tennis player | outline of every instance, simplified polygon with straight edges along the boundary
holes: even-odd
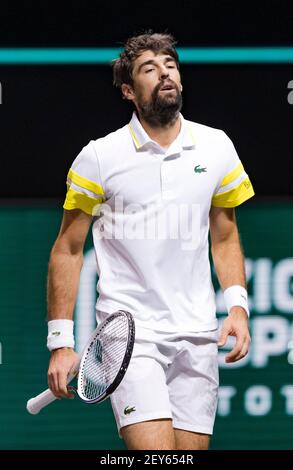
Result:
[[[136,321],[136,340],[130,365],[122,382],[110,398],[119,433],[129,449],[208,449],[216,412],[218,385],[217,346],[224,346],[229,335],[237,338],[233,348],[226,356],[226,362],[238,361],[247,354],[250,342],[244,260],[239,238],[234,208],[253,196],[253,188],[231,141],[223,131],[186,120],[180,112],[182,105],[182,88],[178,58],[173,37],[168,34],[147,33],[129,38],[119,58],[114,62],[114,84],[120,88],[124,99],[133,104],[134,110],[130,122],[109,135],[89,142],[75,159],[68,174],[64,218],[50,257],[48,284],[48,347],[52,353],[48,374],[49,386],[57,397],[70,397],[65,381],[76,360],[73,331],[73,315],[82,264],[84,243],[92,221],[99,279],[98,285],[97,320],[103,320],[109,313],[121,309],[131,311]],[[219,336],[216,315],[215,297],[212,285],[208,252],[208,236],[210,232],[213,259],[219,281],[223,290],[228,313]]]

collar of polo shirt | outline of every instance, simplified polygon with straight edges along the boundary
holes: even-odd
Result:
[[[139,120],[137,116],[136,112],[133,112],[132,118],[128,126],[136,148],[138,150],[145,150],[146,145],[151,143],[161,149],[162,153],[166,153],[168,151],[161,148],[159,144],[151,139],[144,129]],[[172,153],[180,152],[183,149],[195,148],[195,138],[192,131],[190,126],[186,122],[181,113],[180,114],[181,126],[180,131],[178,135],[169,148],[168,154],[172,146]]]

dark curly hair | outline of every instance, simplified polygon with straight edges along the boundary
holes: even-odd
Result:
[[[151,50],[155,53],[161,52],[170,55],[175,61],[178,69],[179,67],[179,58],[175,46],[176,42],[173,36],[167,33],[153,33],[151,30],[142,34],[129,38],[124,45],[124,49],[120,54],[119,58],[113,61],[113,82],[116,87],[120,88],[123,83],[133,85],[132,70],[133,72],[133,64],[136,58],[143,52],[147,50]]]

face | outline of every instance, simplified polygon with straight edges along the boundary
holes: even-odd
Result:
[[[126,99],[133,101],[140,115],[151,124],[168,124],[177,117],[182,105],[182,99],[181,94],[182,88],[180,74],[175,61],[171,56],[164,53],[155,54],[152,50],[145,51],[135,60],[133,70],[133,86],[122,84],[122,91]]]

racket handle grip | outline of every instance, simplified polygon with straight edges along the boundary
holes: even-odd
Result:
[[[57,397],[52,393],[50,389],[47,389],[35,397],[34,397],[29,400],[28,400],[26,408],[29,413],[34,415],[40,413],[41,409],[48,405],[57,399]]]
[[[42,409],[54,401],[58,398],[52,393],[50,389],[47,389],[38,395],[28,400],[26,408],[29,413],[34,415],[39,413]],[[77,376],[79,367],[79,362],[73,373],[69,375],[69,376],[67,380],[67,384],[70,383],[73,378]]]

